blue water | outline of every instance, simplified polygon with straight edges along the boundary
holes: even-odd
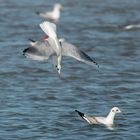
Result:
[[[124,0],[108,0],[104,1],[98,0],[62,0],[58,1],[40,0],[0,0],[0,59],[0,140],[61,140],[79,140],[83,139],[88,140],[127,140],[140,140],[140,99],[139,95],[140,89],[140,29],[133,29],[126,31],[119,27],[128,23],[140,23],[140,0]],[[22,51],[29,46],[28,38],[39,40],[44,33],[40,30],[39,25],[43,20],[34,13],[37,11],[51,10],[55,2],[59,2],[64,6],[60,21],[57,25],[59,37],[65,38],[69,42],[74,44],[94,58],[100,64],[100,69],[98,70],[87,65],[68,58],[63,59],[61,79],[57,77],[55,69],[50,59],[49,63],[43,62],[38,62],[27,59],[22,55]],[[113,106],[118,106],[125,114],[117,114],[115,121],[115,125],[114,130],[110,130],[103,126],[94,125],[90,126],[80,118],[74,110],[77,109],[87,114],[92,114],[98,116],[105,116]]]

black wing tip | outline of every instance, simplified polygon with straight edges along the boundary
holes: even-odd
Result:
[[[97,67],[98,68],[99,68],[99,64],[97,62],[93,61],[93,62]]]
[[[80,112],[77,110],[75,110],[75,112]]]
[[[23,55],[25,55],[28,49],[29,48],[27,48],[23,50]]]
[[[93,60],[95,59],[92,58],[84,52],[82,51],[81,50],[82,55],[84,55],[90,62],[94,63],[97,67],[98,69],[99,67],[99,66],[97,62]]]
[[[83,119],[84,115],[82,112],[81,112],[77,110],[74,111],[77,112]]]

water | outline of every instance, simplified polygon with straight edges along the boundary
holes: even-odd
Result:
[[[0,0],[0,53],[0,105],[0,140],[20,140],[24,139],[35,140],[52,140],[56,139],[65,140],[78,140],[83,139],[108,140],[112,139],[119,140],[136,140],[140,139],[140,100],[139,96],[140,82],[140,29],[125,31],[117,26],[122,24],[140,22],[140,16],[139,12],[140,6],[140,0],[128,0],[124,1],[120,0],[116,1],[108,0],[104,2],[100,0],[63,0],[59,1],[64,7],[60,21],[57,26],[58,28],[59,36],[76,45],[95,58],[95,60],[99,63],[100,67],[99,71],[85,64],[77,62],[76,60],[67,58],[63,60],[62,69],[62,78],[60,79],[56,76],[56,72],[51,62],[46,63],[29,60],[22,56],[22,50],[28,47],[28,38],[39,40],[43,34],[38,25],[42,20],[34,13],[37,11],[50,10],[53,5],[56,1],[42,0],[39,1],[29,0],[20,1],[16,0]],[[109,130],[103,126],[89,125],[78,116],[74,110],[77,109],[88,114],[102,115],[106,115],[113,106],[117,106],[125,113],[124,115],[118,114],[115,121],[115,127],[113,131]]]

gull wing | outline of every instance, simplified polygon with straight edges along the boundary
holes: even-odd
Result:
[[[50,37],[54,39],[57,37],[56,32],[56,25],[53,23],[46,21],[44,23],[43,21],[40,25],[41,29]]]
[[[89,56],[84,52],[80,50],[75,46],[63,40],[62,42],[61,39],[59,40],[62,48],[62,55],[65,56],[69,56],[74,58],[77,59],[77,60],[87,64],[90,65],[99,67],[97,63],[98,62],[96,62]]]
[[[92,117],[90,118],[94,118],[97,122],[101,124],[105,124],[106,122],[106,118],[104,117]]]
[[[56,29],[56,25],[53,23],[46,21],[44,23],[43,21],[40,25],[41,29],[49,36],[50,43],[52,43],[51,47],[53,48],[57,55],[57,56],[61,55],[61,48],[59,42],[57,38]]]
[[[77,110],[75,110],[79,115],[81,117],[90,124],[98,124],[99,123],[97,119],[95,118],[97,117],[91,117]]]
[[[34,42],[32,41],[30,42],[31,46],[32,47],[29,47],[23,50],[23,55],[24,55],[28,58],[30,58],[34,60],[43,61],[47,60],[47,58],[48,60],[50,56],[54,54],[54,51],[50,45],[48,41],[38,41]]]

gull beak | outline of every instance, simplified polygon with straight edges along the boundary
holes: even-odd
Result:
[[[58,70],[57,73],[57,74],[60,79],[61,77],[61,76]]]
[[[126,113],[121,111],[120,113],[123,115],[121,115],[123,120],[124,118],[125,120],[126,116],[125,113],[126,115]]]
[[[59,69],[57,69],[57,74],[59,78],[61,77],[60,73],[61,73]]]
[[[60,9],[61,10],[65,9],[64,8],[61,4]]]
[[[120,113],[123,115],[127,114],[126,113],[121,111]]]
[[[124,114],[123,113],[120,109],[119,112],[118,113]]]

